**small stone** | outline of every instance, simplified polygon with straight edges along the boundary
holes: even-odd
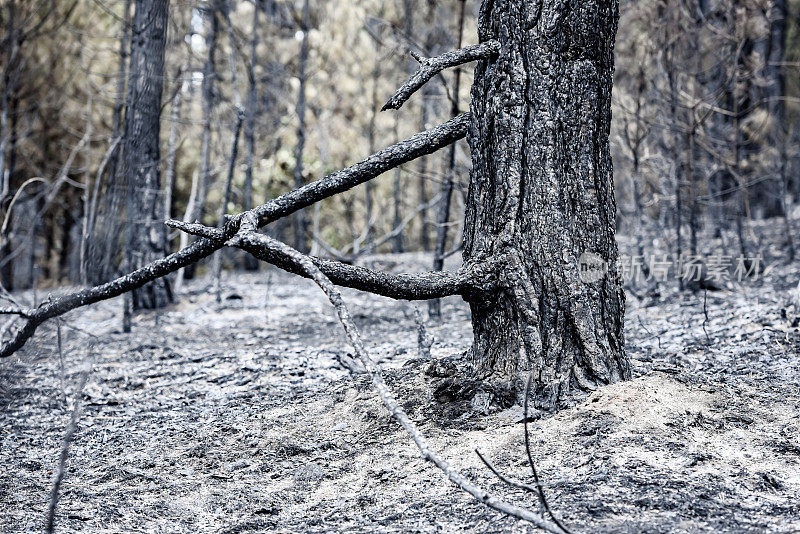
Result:
[[[296,483],[318,483],[326,474],[323,468],[315,462],[311,462],[302,466],[301,466],[294,471],[294,478]]]

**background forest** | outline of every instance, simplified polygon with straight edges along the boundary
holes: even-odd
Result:
[[[162,183],[158,193],[164,217],[215,224],[222,212],[238,212],[356,161],[381,147],[442,122],[468,104],[471,70],[444,72],[401,112],[380,112],[382,105],[417,64],[408,51],[428,57],[475,41],[475,2],[417,0],[332,2],[224,1],[170,2],[161,119]],[[800,2],[747,0],[671,2],[623,0],[617,45],[612,137],[619,229],[645,256],[654,239],[676,257],[702,250],[704,232],[721,239],[727,253],[751,258],[762,252],[752,221],[771,217],[784,228],[783,258],[793,259],[795,246],[791,218],[800,196],[800,98]],[[126,214],[125,181],[120,152],[124,145],[131,1],[74,0],[54,2],[7,0],[0,9],[2,83],[0,280],[6,290],[67,283],[99,283],[124,271]],[[452,154],[449,150],[407,165],[376,182],[324,201],[296,218],[272,226],[273,234],[313,253],[349,259],[368,252],[432,251],[439,235],[441,257],[458,249],[469,162],[468,146],[462,140]],[[242,255],[226,252],[223,266],[257,268]],[[222,207],[235,136],[237,150],[227,207]],[[168,250],[176,250],[180,237],[170,233]]]

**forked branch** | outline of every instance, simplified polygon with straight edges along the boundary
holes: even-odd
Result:
[[[360,290],[396,299],[419,300],[466,294],[472,286],[470,277],[465,270],[457,273],[437,272],[398,274],[390,274],[331,260],[323,259],[304,255],[328,278],[336,285]],[[277,248],[266,246],[255,232],[238,235],[226,244],[250,253],[257,258],[293,274],[309,277],[305,270],[299,267],[296,261]],[[214,228],[194,223],[189,224],[173,220],[166,223],[172,227],[203,238],[214,233]]]
[[[48,300],[32,310],[24,323],[0,349],[0,358],[10,356],[25,344],[43,322],[80,307],[116,297],[205,258],[224,246],[226,241],[237,233],[241,220],[245,214],[255,215],[260,226],[279,219],[324,199],[364,183],[396,167],[425,155],[430,154],[466,136],[470,116],[465,113],[438,126],[390,146],[354,165],[298,189],[294,190],[240,215],[229,218],[224,229],[216,229],[205,239],[201,239],[179,251],[107,283]]]
[[[412,54],[420,63],[420,67],[398,90],[395,94],[383,107],[381,111],[385,111],[389,109],[398,109],[418,90],[435,76],[445,69],[494,56],[499,53],[500,45],[498,41],[492,40],[477,45],[473,45],[446,53],[436,57],[425,58]]]

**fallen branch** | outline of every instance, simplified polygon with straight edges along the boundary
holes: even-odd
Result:
[[[358,359],[370,376],[374,387],[384,405],[392,416],[410,436],[422,454],[423,458],[436,466],[458,487],[489,507],[513,517],[527,521],[539,528],[555,534],[563,534],[556,525],[542,518],[533,511],[513,505],[493,496],[483,489],[471,482],[430,448],[425,437],[400,406],[382,376],[380,368],[369,355],[364,345],[359,332],[339,292],[331,281],[315,264],[310,257],[302,254],[292,248],[265,235],[256,233],[256,220],[251,217],[242,221],[241,232],[228,243],[239,248],[245,241],[258,243],[262,249],[271,251],[274,255],[288,258],[321,288],[333,306]]]
[[[431,79],[444,69],[491,57],[499,53],[500,45],[498,41],[491,40],[483,43],[448,52],[439,56],[431,58],[424,58],[412,52],[412,54],[420,64],[420,68],[401,86],[395,94],[383,107],[380,111],[385,111],[389,109],[399,109],[411,96]]]
[[[472,278],[466,270],[454,274],[446,272],[434,272],[407,274],[391,274],[351,265],[337,261],[305,256],[336,285],[353,288],[396,299],[413,300],[425,300],[454,295],[462,295],[470,290]],[[265,246],[259,235],[254,232],[238,235],[226,244],[244,250],[259,259],[291,273],[307,277],[307,273],[290,257],[273,247]],[[189,224],[174,220],[167,222],[169,226],[196,236],[205,237],[213,234],[217,229],[195,223]]]
[[[378,176],[391,169],[425,155],[430,154],[466,136],[470,115],[465,113],[438,126],[390,146],[354,165],[317,181],[283,195],[247,212],[229,218],[224,229],[209,233],[210,239],[201,239],[179,251],[107,283],[46,301],[32,311],[26,321],[0,349],[0,358],[8,357],[24,345],[41,323],[79,307],[116,297],[205,258],[224,246],[226,240],[236,234],[241,221],[246,214],[255,216],[260,227],[319,201],[352,188]]]

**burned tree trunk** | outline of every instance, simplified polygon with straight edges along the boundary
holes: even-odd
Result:
[[[129,107],[126,122],[125,170],[128,184],[127,204],[128,220],[126,253],[128,269],[133,270],[164,256],[165,228],[161,219],[163,215],[163,205],[161,201],[159,135],[165,47],[168,16],[167,2],[159,0],[136,0],[131,45],[129,91]],[[163,307],[172,300],[169,278],[160,278],[132,292],[132,301],[134,309]]]
[[[473,163],[466,208],[464,255],[465,265],[494,262],[490,275],[499,290],[479,291],[465,297],[471,306],[474,335],[472,354],[475,372],[481,379],[518,382],[521,372],[533,372],[535,403],[539,408],[548,409],[567,403],[580,393],[631,375],[623,346],[624,295],[617,269],[617,249],[614,238],[615,212],[609,137],[614,40],[618,21],[617,1],[595,0],[567,5],[562,2],[546,0],[534,6],[512,0],[484,1],[479,16],[480,41],[497,40],[501,48],[496,58],[478,63],[472,91],[470,141]]]
[[[205,212],[205,206],[212,177],[211,160],[212,142],[211,117],[214,107],[215,100],[216,62],[216,54],[219,25],[218,12],[220,8],[219,0],[213,0],[205,6],[204,13],[208,20],[209,26],[205,38],[207,53],[206,60],[204,64],[201,90],[203,123],[203,130],[201,144],[201,164],[194,201],[187,208],[186,219],[191,220],[202,220]],[[176,286],[180,287],[183,279],[194,279],[196,264],[191,264],[179,273]],[[188,243],[182,236],[181,248],[187,247]]]
[[[119,249],[118,239],[122,229],[120,218],[122,207],[124,192],[121,164],[124,149],[123,134],[123,118],[127,111],[126,95],[125,91],[129,49],[131,0],[125,0],[123,11],[118,64],[118,75],[116,83],[116,93],[112,116],[111,152],[106,166],[107,178],[103,199],[102,209],[98,206],[101,190],[93,198],[93,218],[89,225],[90,240],[87,244],[88,278],[92,283],[107,282],[116,272],[115,257]],[[98,188],[102,179],[102,174],[98,179]]]
[[[615,209],[609,141],[613,48],[618,16],[616,0],[596,0],[575,4],[544,0],[533,9],[514,0],[485,0],[479,14],[480,43],[433,58],[420,58],[420,68],[383,107],[397,110],[417,90],[444,69],[479,60],[472,92],[471,112],[391,146],[350,167],[227,220],[222,229],[172,220],[169,225],[203,239],[172,255],[153,262],[111,282],[51,300],[31,310],[16,311],[25,321],[0,349],[0,358],[8,356],[24,345],[41,323],[75,308],[123,294],[201,260],[226,245],[240,248],[287,271],[310,273],[291,260],[295,253],[288,254],[258,239],[253,229],[293,214],[324,199],[349,190],[401,165],[468,137],[473,162],[464,223],[464,265],[457,273],[387,274],[338,262],[308,258],[334,283],[398,299],[427,300],[460,294],[471,306],[474,335],[472,354],[475,378],[490,386],[495,383],[522,385],[521,375],[529,371],[535,385],[534,404],[543,410],[563,406],[590,389],[631,376],[623,345],[624,300],[614,238]],[[151,161],[130,166],[151,178],[159,177]],[[143,99],[131,97],[133,120]],[[130,154],[144,154],[141,145],[131,145]],[[141,60],[132,60],[132,72],[140,72]],[[149,109],[159,109],[159,101],[153,101]],[[125,136],[143,143],[141,136]],[[157,140],[157,130],[147,139]],[[155,100],[159,92],[147,93]]]
[[[250,55],[248,66],[248,94],[246,106],[246,114],[244,132],[246,147],[246,157],[243,202],[245,211],[251,210],[253,206],[253,171],[255,148],[255,133],[257,102],[257,89],[255,71],[257,60],[258,38],[259,27],[258,23],[260,10],[263,8],[262,3],[257,1],[253,12]],[[244,268],[248,271],[258,271],[258,261],[250,255],[244,255]]]
[[[309,7],[309,1],[305,0],[303,5],[302,32],[302,37],[299,61],[299,90],[296,110],[298,117],[297,140],[295,151],[294,184],[296,189],[302,187],[304,183],[303,170],[303,158],[306,136],[306,92],[308,52],[308,32],[310,28]],[[294,217],[294,247],[301,252],[306,252],[306,229],[307,223],[304,210],[298,210]]]

